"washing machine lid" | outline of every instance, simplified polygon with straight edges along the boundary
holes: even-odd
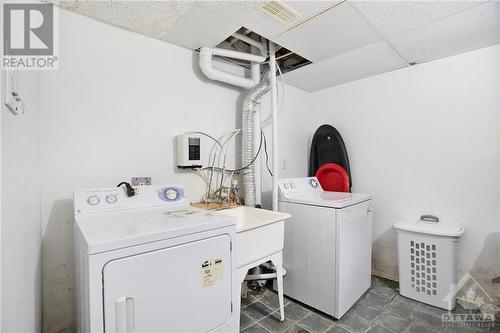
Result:
[[[87,247],[88,254],[94,254],[148,243],[183,236],[234,225],[236,221],[234,217],[222,215],[195,208],[181,207],[166,209],[162,207],[145,209],[137,209],[124,211],[108,212],[104,214],[98,214],[80,215],[75,217],[75,223]]]
[[[354,193],[338,192],[330,192],[324,191],[316,177],[306,177],[304,178],[292,178],[279,180],[280,197],[280,201],[301,204],[335,208],[344,208],[365,201],[370,200],[372,196],[369,194]]]

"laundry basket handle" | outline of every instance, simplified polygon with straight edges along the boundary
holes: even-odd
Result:
[[[438,217],[434,215],[430,215],[426,214],[427,215],[422,215],[420,218],[421,221],[437,223],[439,222],[439,217]]]

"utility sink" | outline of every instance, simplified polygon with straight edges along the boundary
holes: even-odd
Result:
[[[237,267],[242,267],[278,252],[282,251],[284,240],[284,221],[291,216],[290,214],[244,206],[237,206],[239,207],[225,209],[216,211],[216,213],[236,217],[236,229],[237,233],[236,238],[236,245]]]

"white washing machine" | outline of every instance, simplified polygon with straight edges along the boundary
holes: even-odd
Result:
[[[283,266],[288,270],[284,280],[284,293],[291,297],[336,318],[341,318],[371,285],[372,212],[371,194],[324,192],[315,176],[306,178],[284,179],[279,181],[280,194],[279,211],[293,215],[285,224],[285,238],[283,254]]]
[[[81,332],[235,332],[239,318],[233,317],[233,307],[239,296],[235,288],[236,264],[232,247],[235,237],[235,218],[192,209],[182,186],[142,186],[135,197],[127,197],[122,188],[108,188],[75,191],[74,196],[75,222],[74,226],[77,293],[77,330]]]

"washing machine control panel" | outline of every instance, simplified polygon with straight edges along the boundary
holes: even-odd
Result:
[[[286,197],[287,195],[294,194],[303,193],[307,192],[308,193],[312,192],[323,191],[319,182],[316,177],[305,177],[303,178],[298,178],[280,179],[278,183],[281,195]]]
[[[189,202],[185,194],[185,190],[182,186],[174,185],[151,185],[135,187],[136,196],[130,197],[127,196],[125,188],[107,188],[78,190],[74,192],[74,204],[75,214],[82,214],[138,208],[143,208],[168,206],[183,204],[188,206]]]
[[[158,194],[160,199],[166,202],[173,202],[181,200],[184,196],[184,192],[182,188],[176,187],[165,187],[160,190]]]

